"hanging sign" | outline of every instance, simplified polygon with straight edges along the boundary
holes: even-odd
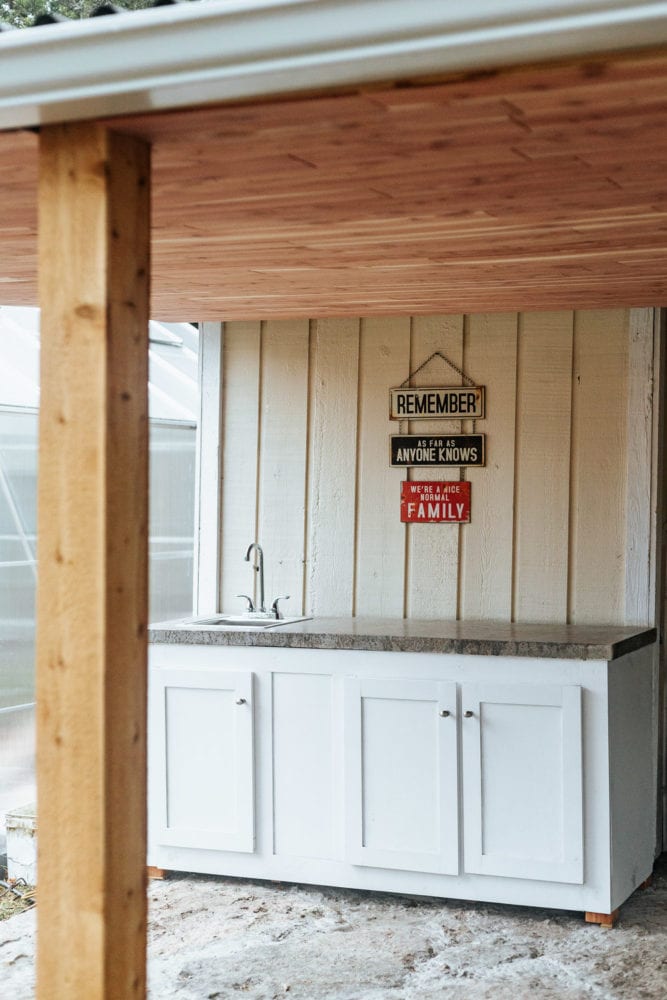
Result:
[[[460,419],[483,418],[485,414],[485,386],[455,386],[451,387],[406,388],[390,389],[390,419],[399,420],[412,419]]]
[[[442,467],[485,466],[485,434],[454,434],[441,436],[427,435],[390,435],[390,465],[394,467],[406,467],[437,466]]]
[[[410,523],[470,523],[470,504],[471,484],[466,481],[443,482],[405,481],[401,483],[401,522]]]

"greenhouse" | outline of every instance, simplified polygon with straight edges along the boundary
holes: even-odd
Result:
[[[5,812],[35,800],[34,748],[35,722],[34,667],[35,637],[35,596],[37,572],[36,510],[39,394],[39,309],[0,306],[0,648],[3,656],[0,677],[0,836],[4,830]],[[156,621],[189,614],[192,608],[195,457],[198,399],[198,331],[190,324],[165,324],[150,322],[149,374],[150,454],[150,617]]]

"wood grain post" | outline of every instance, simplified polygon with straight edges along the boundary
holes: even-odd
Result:
[[[37,678],[38,722],[37,753],[39,838],[38,997],[42,1000],[118,1000],[145,996],[147,501],[147,387],[150,158],[143,141],[111,132],[95,123],[43,127],[40,137],[39,223],[40,231],[41,374]]]

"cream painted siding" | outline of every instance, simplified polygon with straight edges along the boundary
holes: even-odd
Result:
[[[647,623],[652,621],[653,441],[652,389],[654,345],[654,310],[598,311],[231,323],[224,326],[222,551],[221,588],[223,610],[241,607],[236,594],[252,592],[253,575],[242,555],[255,537],[265,549],[268,600],[289,593],[288,611],[326,615],[366,615],[557,622]],[[476,431],[486,433],[487,467],[465,472],[472,485],[472,522],[468,525],[402,525],[399,516],[400,482],[406,478],[458,478],[458,470],[389,468],[388,438],[399,426],[388,418],[388,389],[399,384],[436,349],[487,389],[487,418],[476,423]],[[415,385],[460,384],[460,378],[437,358],[413,381]],[[418,421],[401,425],[402,433],[470,431],[471,423]]]

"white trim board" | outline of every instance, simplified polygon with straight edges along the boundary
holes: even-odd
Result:
[[[273,94],[520,63],[658,45],[667,41],[667,19],[663,0],[471,0],[466,5],[419,0],[297,0],[221,0],[209,3],[191,3],[0,34],[0,130],[80,119],[149,112]]]

